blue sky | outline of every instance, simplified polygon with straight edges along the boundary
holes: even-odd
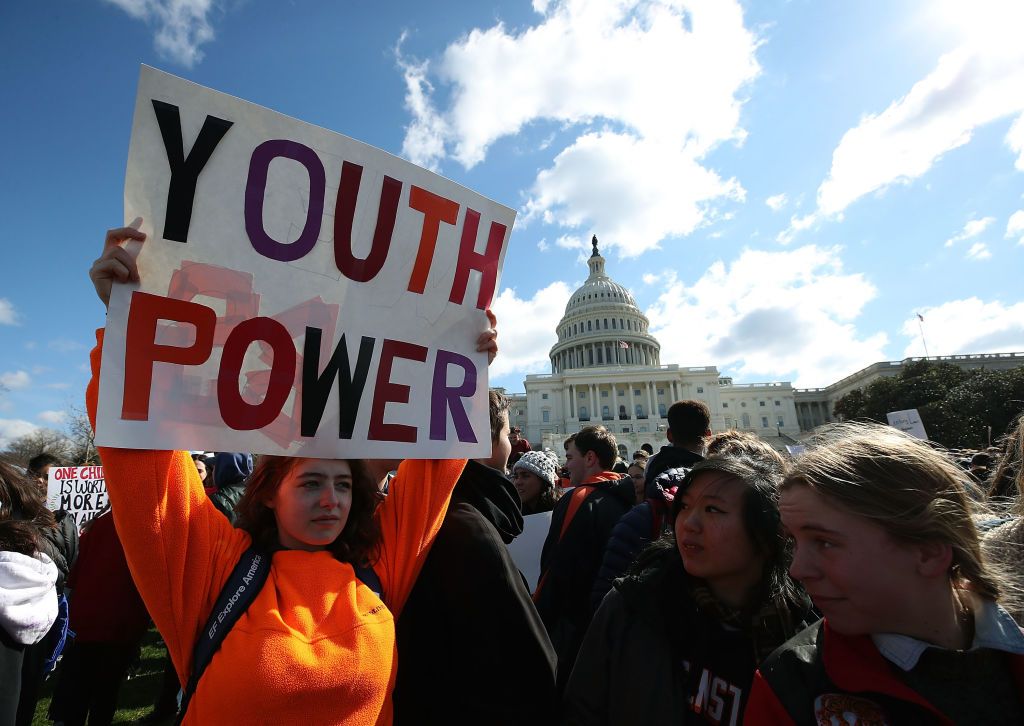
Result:
[[[139,63],[148,64],[397,153],[519,210],[497,300],[504,351],[492,370],[492,383],[519,392],[525,373],[548,371],[547,353],[569,294],[585,278],[590,235],[597,233],[612,276],[633,290],[662,344],[662,362],[716,366],[740,382],[787,380],[801,386],[824,386],[874,361],[924,354],[916,314],[920,313],[930,354],[1024,351],[1024,52],[1017,36],[1024,17],[1020,2],[927,0],[744,2],[717,0],[388,3],[240,0],[13,0],[0,5],[0,76],[6,99],[0,127],[6,142],[0,176],[0,229],[6,272],[0,296],[0,444],[37,426],[61,427],[63,411],[81,401],[92,331],[104,318],[85,274],[108,228],[121,222],[123,179]]]

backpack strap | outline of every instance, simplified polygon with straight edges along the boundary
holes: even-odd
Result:
[[[224,586],[194,647],[192,672],[184,689],[176,723],[181,724],[185,716],[191,699],[204,672],[229,631],[250,605],[264,585],[270,570],[272,554],[252,545],[243,553]]]
[[[561,542],[570,524],[586,497],[596,488],[591,485],[582,485],[575,487],[572,493],[570,501],[563,519],[561,528],[559,533],[558,542]],[[548,573],[547,569],[542,575],[539,581],[536,589],[532,597],[534,602],[537,602],[542,588],[547,578]]]
[[[191,699],[204,672],[229,631],[251,604],[265,583],[270,571],[272,553],[252,546],[243,553],[224,586],[195,645],[193,653],[193,669],[183,693],[176,723],[181,725]],[[382,597],[383,589],[379,577],[370,566],[352,565],[357,579],[374,592],[378,597]]]

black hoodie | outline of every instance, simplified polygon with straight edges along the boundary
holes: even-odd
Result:
[[[636,494],[632,479],[628,476],[599,482],[582,502],[562,536],[561,530],[573,497],[573,490],[566,491],[553,509],[551,526],[541,553],[541,567],[543,586],[539,586],[535,601],[558,657],[558,680],[560,693],[567,680],[592,614],[590,597],[612,529],[619,520],[634,505]]]
[[[442,526],[397,623],[398,674],[393,699],[396,724],[527,724],[539,726],[551,722],[558,710],[555,689],[555,655],[525,583],[506,546],[522,531],[521,501],[515,488],[499,471],[470,460],[457,483]]]

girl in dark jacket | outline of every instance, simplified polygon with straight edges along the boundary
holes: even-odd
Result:
[[[756,666],[775,648],[804,627],[811,606],[787,576],[788,557],[778,518],[777,487],[784,473],[777,460],[744,453],[712,457],[696,464],[680,485],[672,505],[673,532],[647,548],[624,579],[617,580],[596,614],[579,653],[566,693],[566,722],[574,724],[620,724],[739,723]]]
[[[979,511],[968,490],[967,474],[942,452],[893,428],[878,424],[844,424],[833,426],[814,447],[801,456],[781,487],[780,518],[796,544],[791,572],[803,585],[825,618],[787,643],[759,668],[745,718],[747,724],[877,723],[908,724],[1024,723],[1024,634],[1001,605],[1012,604],[1014,587],[982,551],[972,515]]]

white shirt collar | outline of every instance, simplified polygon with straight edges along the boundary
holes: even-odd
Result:
[[[1024,632],[1007,612],[992,601],[971,596],[970,603],[974,619],[974,637],[970,650],[986,648],[1024,656]],[[879,651],[885,658],[904,671],[913,669],[926,649],[939,647],[930,643],[905,635],[887,633],[871,634],[872,640]]]

